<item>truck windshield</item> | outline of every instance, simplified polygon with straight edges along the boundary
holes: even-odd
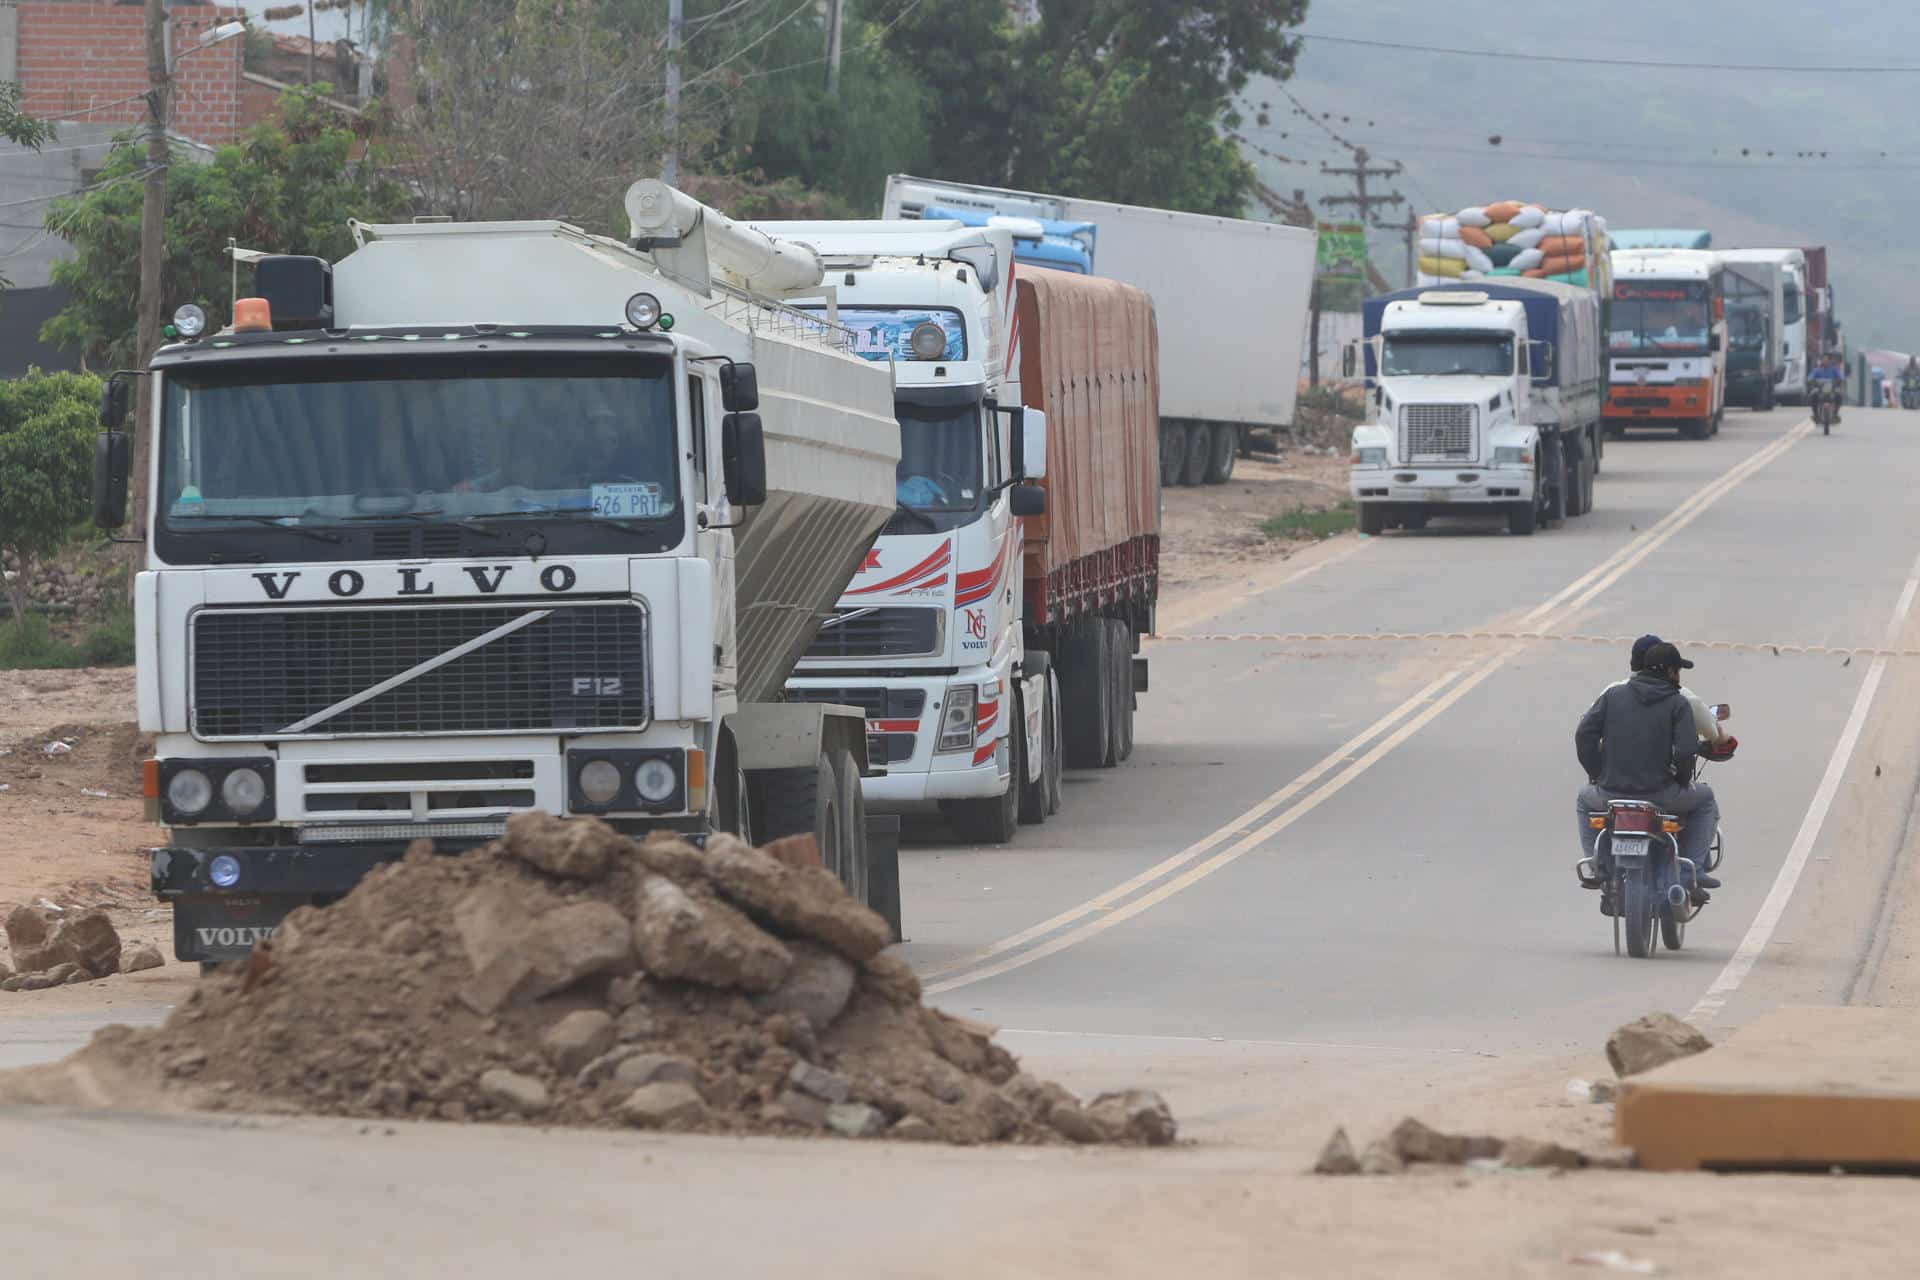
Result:
[[[897,468],[897,503],[927,518],[902,523],[896,516],[897,531],[944,530],[964,523],[983,506],[983,438],[980,406],[976,403],[934,406],[901,401],[896,405],[901,431],[901,456]]]
[[[1511,336],[1405,333],[1385,336],[1382,358],[1382,372],[1386,375],[1464,375],[1510,377],[1514,371],[1514,345]]]
[[[1802,292],[1798,284],[1788,282],[1784,288],[1783,313],[1783,322],[1790,325],[1800,323],[1804,318],[1802,304]]]
[[[1609,349],[1614,352],[1702,353],[1707,351],[1710,311],[1704,285],[1676,281],[1673,285],[1619,285],[1612,305],[1609,332]]]
[[[475,522],[535,516],[566,522],[670,522],[679,507],[677,431],[671,365],[663,359],[527,352],[515,355],[254,361],[169,371],[165,385],[158,508],[160,527],[174,533],[234,528],[239,521],[307,527],[380,520]]]

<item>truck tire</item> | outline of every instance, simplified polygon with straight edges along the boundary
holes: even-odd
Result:
[[[1187,433],[1185,425],[1177,422],[1162,421],[1159,438],[1161,482],[1162,488],[1176,487],[1180,482],[1186,453]]]
[[[1050,775],[1057,770],[1058,711],[1056,686],[1052,680],[1050,668],[1044,662],[1045,655],[1030,655],[1028,670],[1042,675],[1042,706],[1039,767],[1031,781],[1027,781],[1024,770],[1020,778],[1019,820],[1024,824],[1033,825],[1043,824],[1054,810],[1050,803]],[[1023,761],[1030,766],[1032,761]]]
[[[1063,717],[1064,764],[1071,769],[1102,768],[1107,750],[1111,704],[1111,682],[1107,635],[1103,619],[1092,619],[1072,625],[1057,655]]]
[[[1776,398],[1774,387],[1770,383],[1762,387],[1757,408],[1761,412],[1770,412],[1775,408]]]
[[[1002,845],[1011,841],[1017,830],[1020,816],[1021,782],[1024,772],[1022,749],[1024,734],[1018,688],[1007,693],[1013,718],[1006,721],[1006,739],[1009,770],[1006,789],[997,797],[942,801],[939,807],[955,833],[962,841],[972,844]]]
[[[1385,512],[1377,504],[1362,504],[1358,507],[1356,519],[1359,532],[1371,536],[1377,536],[1385,532]]]
[[[869,902],[870,882],[866,835],[866,811],[859,768],[852,753],[842,749],[834,754],[833,765],[838,785],[838,795],[842,824],[841,832],[842,852],[841,865],[835,871],[857,902]]]
[[[1211,432],[1211,445],[1204,477],[1206,484],[1222,484],[1231,479],[1235,469],[1239,444],[1239,428],[1229,425],[1216,425]]]
[[[1043,775],[1045,779],[1047,811],[1049,816],[1059,813],[1063,806],[1063,781],[1065,753],[1061,688],[1057,671],[1051,669],[1048,674],[1048,697],[1051,711],[1049,753],[1043,765]]]
[[[1132,635],[1130,625],[1123,620],[1108,619],[1109,650],[1113,668],[1113,709],[1110,719],[1111,746],[1108,753],[1110,766],[1116,766],[1130,757],[1133,747],[1134,697],[1132,687]]]
[[[1581,484],[1581,515],[1589,514],[1593,511],[1596,474],[1598,469],[1598,462],[1591,457],[1584,457]]]
[[[848,817],[841,772],[824,753],[815,765],[758,771],[754,776],[759,797],[757,834],[764,842],[802,833],[815,836],[823,866],[840,878],[852,893],[857,883],[864,889],[864,867],[849,867],[854,849],[864,851],[864,831],[849,841],[846,822]]]
[[[1200,486],[1204,481],[1215,430],[1207,424],[1195,423],[1188,426],[1185,456],[1180,482],[1184,486]]]
[[[1583,449],[1569,453],[1566,471],[1566,515],[1571,518],[1585,515],[1589,509],[1590,495],[1590,460]]]
[[[1710,423],[1707,418],[1684,420],[1679,427],[1679,433],[1681,437],[1690,440],[1705,440],[1710,433]]]
[[[1588,451],[1593,459],[1593,471],[1596,476],[1603,469],[1604,447],[1608,433],[1602,427],[1596,426],[1590,430],[1588,438],[1589,442]]]
[[[1508,526],[1510,534],[1517,536],[1532,536],[1538,528],[1538,507],[1535,502],[1524,501],[1512,504],[1508,507]]]

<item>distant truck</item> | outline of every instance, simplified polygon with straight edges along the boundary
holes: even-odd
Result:
[[[1810,353],[1817,353],[1817,348],[1811,344],[1809,294],[1807,286],[1807,261],[1805,251],[1798,248],[1749,248],[1718,251],[1716,256],[1730,270],[1737,265],[1766,265],[1776,268],[1781,278],[1778,350],[1780,367],[1774,384],[1775,398],[1784,403],[1804,403]],[[1736,288],[1730,275],[1727,283],[1730,297]]]
[[[1712,248],[1712,232],[1704,229],[1627,228],[1609,231],[1609,235],[1613,249],[1671,249],[1708,250]]]
[[[1271,223],[1178,212],[893,174],[887,182],[883,212],[885,218],[919,218],[964,212],[1083,225],[1093,273],[1143,288],[1153,299],[1159,330],[1160,405],[1159,466],[1163,486],[1223,483],[1232,476],[1238,453],[1249,448],[1256,433],[1282,430],[1293,422],[1317,244],[1314,231]],[[1016,261],[1040,266],[1058,266],[1016,243]]]
[[[1600,451],[1600,407],[1603,384],[1600,298],[1590,289],[1543,280],[1507,279],[1428,286],[1368,299],[1364,308],[1364,338],[1344,356],[1349,377],[1363,359],[1369,383],[1369,420],[1354,430],[1349,483],[1362,533],[1377,534],[1391,526],[1418,530],[1435,514],[1492,510],[1505,513],[1510,532],[1520,535],[1590,511]]]
[[[1724,290],[1727,325],[1727,379],[1726,402],[1764,411],[1774,408],[1790,344],[1783,332],[1788,276],[1784,265],[1766,256],[1750,260],[1742,257],[1742,251],[1723,251],[1718,255],[1726,266]]]
[[[1608,391],[1602,414],[1609,433],[1624,435],[1629,428],[1656,427],[1677,428],[1684,437],[1702,440],[1718,432],[1724,410],[1727,362],[1724,293],[1725,265],[1715,252],[1683,250],[1616,250],[1613,255],[1614,289],[1608,324]]]

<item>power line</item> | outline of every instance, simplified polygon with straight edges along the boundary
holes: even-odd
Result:
[[[1321,43],[1418,53],[1555,64],[1669,70],[1826,74],[1920,74],[1920,66],[1765,64],[1697,62],[1525,53],[1494,50],[1422,45],[1303,32],[1297,32],[1297,38]]]

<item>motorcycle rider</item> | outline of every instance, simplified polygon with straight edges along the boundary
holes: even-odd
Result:
[[[1672,644],[1658,641],[1645,649],[1642,668],[1627,681],[1605,689],[1582,718],[1574,736],[1577,755],[1590,783],[1577,795],[1576,814],[1584,855],[1593,859],[1599,834],[1588,821],[1592,815],[1605,813],[1610,799],[1644,800],[1684,819],[1680,853],[1698,868],[1698,889],[1719,888],[1719,881],[1704,871],[1720,818],[1712,787],[1692,780],[1695,758],[1709,747],[1696,728],[1695,715],[1680,686],[1681,670],[1694,667]]]
[[[1682,686],[1679,693],[1686,700],[1693,715],[1696,731],[1703,740],[1717,748],[1721,748],[1732,739],[1721,722],[1713,715],[1709,704],[1690,688]],[[1647,634],[1636,639],[1630,649],[1630,676],[1645,669],[1647,652],[1654,646],[1663,643],[1659,635]],[[1625,685],[1629,680],[1619,680],[1610,685],[1609,689]]]
[[[1844,397],[1841,392],[1845,374],[1837,355],[1829,353],[1821,359],[1820,363],[1809,375],[1810,391],[1816,394],[1831,394],[1834,398],[1834,423],[1839,424]]]

